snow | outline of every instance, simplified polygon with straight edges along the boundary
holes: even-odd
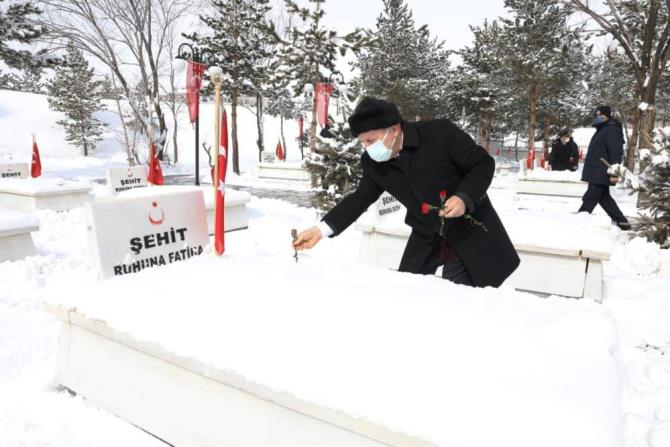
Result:
[[[18,228],[35,227],[39,227],[39,221],[35,216],[25,213],[9,209],[0,208],[0,233],[17,229]]]
[[[543,169],[536,169],[532,170],[528,170],[523,173],[520,172],[519,179],[524,180],[541,180],[561,182],[581,182],[581,171],[551,171]]]
[[[437,277],[430,278],[381,270],[359,264],[303,256],[296,265],[285,250],[263,249],[263,256],[242,250],[246,245],[232,237],[232,252],[220,259],[206,257],[177,268],[167,268],[117,281],[53,285],[53,295],[92,319],[106,321],[112,328],[146,342],[157,343],[174,354],[197,359],[281,392],[424,439],[438,446],[458,445],[481,446],[498,445],[534,446],[539,438],[547,446],[613,446],[620,437],[620,376],[616,328],[607,310],[592,302],[553,298],[540,302],[535,297],[508,289],[478,290],[448,283]],[[226,284],[226,293],[211,295],[210,277]],[[153,290],[138,301],[136,290]],[[488,430],[477,430],[484,423]]]
[[[639,110],[643,112],[644,112],[649,108],[649,104],[645,102],[641,102],[639,105]]]
[[[72,192],[87,191],[91,189],[91,183],[84,181],[76,181],[76,182],[64,180],[60,178],[39,178],[15,179],[4,179],[0,180],[0,191],[5,192],[18,194],[37,195],[56,193]]]

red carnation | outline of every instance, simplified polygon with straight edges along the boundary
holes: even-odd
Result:
[[[431,207],[430,205],[426,203],[422,203],[421,206],[421,213],[425,215],[429,213],[431,209]]]
[[[440,190],[439,196],[440,194],[440,199],[444,201],[444,199],[445,199],[447,195],[447,191],[446,190],[442,190],[441,192]]]

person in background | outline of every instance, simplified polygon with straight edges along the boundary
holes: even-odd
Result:
[[[582,204],[578,212],[586,212],[591,213],[595,208],[599,204],[617,226],[623,230],[628,230],[632,227],[610,194],[610,186],[616,185],[618,177],[609,176],[607,172],[608,167],[603,161],[611,165],[621,163],[623,156],[623,132],[621,123],[611,117],[611,107],[602,104],[595,109],[593,117],[593,125],[597,129],[590,142],[584,164],[581,181],[588,182],[588,187],[582,199]]]
[[[298,250],[311,249],[324,237],[334,237],[342,233],[386,190],[407,208],[405,222],[412,228],[398,271],[432,276],[443,265],[442,277],[455,283],[477,287],[500,286],[518,266],[520,261],[515,249],[487,194],[495,169],[495,160],[465,132],[446,119],[412,122],[404,121],[394,103],[369,97],[363,99],[349,118],[351,132],[366,149],[361,157],[363,174],[357,190],[345,197],[325,215],[319,224],[300,233],[292,245]]]
[[[564,128],[559,131],[558,136],[554,142],[552,143],[551,152],[549,156],[549,164],[550,170],[557,171],[566,171],[564,170],[576,171],[578,167],[579,155],[579,150],[571,135],[571,130],[568,128]]]

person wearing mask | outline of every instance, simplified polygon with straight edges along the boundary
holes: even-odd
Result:
[[[495,172],[495,160],[465,132],[446,119],[415,122],[404,121],[394,103],[368,97],[363,99],[348,120],[352,134],[366,148],[361,158],[363,174],[357,190],[345,197],[324,216],[320,224],[300,233],[292,245],[298,250],[311,249],[324,237],[334,237],[340,234],[362,215],[386,190],[407,208],[405,221],[412,229],[398,271],[429,275],[434,275],[439,266],[443,266],[442,277],[455,283],[479,287],[500,286],[519,265],[519,257],[487,195],[487,191]],[[429,213],[428,205],[436,207]]]
[[[621,123],[611,117],[611,107],[602,104],[595,109],[593,117],[593,126],[597,129],[590,142],[584,164],[581,181],[588,182],[588,187],[582,199],[582,204],[578,212],[586,212],[591,213],[597,205],[601,206],[611,219],[615,225],[624,230],[628,230],[632,227],[610,194],[610,186],[614,186],[618,181],[618,177],[612,177],[607,173],[608,165],[621,163],[623,156],[623,132]]]

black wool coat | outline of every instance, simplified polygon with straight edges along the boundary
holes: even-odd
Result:
[[[579,150],[577,145],[571,137],[570,141],[564,146],[559,138],[552,143],[552,150],[549,156],[549,163],[554,171],[576,170],[579,158]]]
[[[582,181],[600,185],[609,185],[609,177],[607,173],[607,167],[601,160],[601,158],[605,160],[610,164],[614,164],[621,163],[623,155],[623,131],[620,123],[614,120],[610,120],[598,126],[596,132],[591,139],[585,159],[582,175]]]
[[[463,217],[447,219],[441,234],[456,252],[477,287],[498,286],[519,266],[519,257],[486,193],[494,175],[495,165],[493,158],[466,133],[447,120],[434,120],[414,123],[403,122],[403,148],[398,158],[377,164],[365,152],[362,156],[363,177],[357,190],[347,196],[324,216],[323,221],[333,229],[333,237],[345,230],[372,204],[377,200],[383,191],[387,191],[407,208],[405,222],[412,230],[399,267],[400,271],[421,274],[434,274],[438,268],[434,261],[440,246],[441,219],[435,213],[421,214],[421,204],[426,203],[440,207],[439,191],[446,190],[450,198],[454,194],[464,199],[471,215],[487,227],[487,231],[472,224]]]

